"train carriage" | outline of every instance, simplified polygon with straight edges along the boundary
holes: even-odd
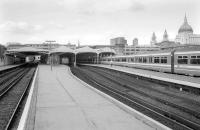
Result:
[[[200,51],[196,50],[194,51],[183,51],[175,52],[175,59],[178,59],[176,60],[175,61],[175,65],[176,63],[177,67],[182,68],[193,68],[193,69],[195,68],[200,69]]]
[[[63,64],[67,64],[68,66],[69,62],[69,58],[65,57],[64,56],[61,60],[62,65]]]
[[[104,64],[111,64],[111,60],[113,65],[117,65],[122,66],[139,68],[165,72],[179,73],[180,74],[193,75],[200,76],[200,49],[198,48],[182,48],[184,49],[179,49],[171,51],[172,50],[160,51],[142,54],[130,55],[118,56],[106,57],[102,59],[101,58],[101,63]]]
[[[28,55],[30,56],[26,56],[25,61],[27,63],[34,62],[35,63],[39,63],[41,59],[41,56],[39,55]]]

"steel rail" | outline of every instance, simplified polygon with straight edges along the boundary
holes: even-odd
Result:
[[[21,103],[22,102],[25,95],[32,81],[33,77],[35,73],[36,68],[33,73],[29,75],[32,75],[28,82],[28,83],[24,89],[24,90],[21,95],[19,100],[18,101],[16,106],[7,124],[5,130],[11,129],[10,128],[10,124],[11,126],[14,117]],[[32,69],[29,70],[26,72],[25,73],[26,76],[31,70]]]
[[[7,86],[0,90],[0,97],[1,99],[4,95],[5,94],[16,84],[22,79],[26,72],[26,70],[25,70],[17,76],[16,79],[13,80],[15,81],[9,82]]]
[[[103,77],[108,78],[112,81],[116,83],[121,85],[123,87],[127,88],[136,92],[147,96],[160,102],[164,104],[167,104],[178,109],[179,109],[192,115],[199,119],[200,117],[200,112],[199,112],[195,110],[193,110],[184,106],[181,106],[175,103],[169,101],[165,99],[162,99],[156,96],[151,95],[141,90],[134,88],[129,85],[123,84],[116,80],[114,80],[110,77],[108,77],[102,74],[98,71],[96,71],[90,70],[92,71],[96,73],[97,73]],[[154,91],[154,90],[157,91],[157,90],[149,88],[149,90]],[[110,74],[106,72],[104,72],[108,75],[110,75],[112,74]],[[147,87],[143,86],[141,87],[144,87],[148,89]],[[111,75],[113,76],[115,76],[115,75]],[[168,96],[166,93],[165,94]],[[180,99],[179,96],[178,98]],[[126,80],[125,78],[124,80]]]

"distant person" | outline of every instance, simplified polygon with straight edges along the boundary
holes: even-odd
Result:
[[[112,59],[110,62],[111,68],[113,64],[113,63]]]

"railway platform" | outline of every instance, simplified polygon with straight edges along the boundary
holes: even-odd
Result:
[[[0,66],[0,71],[1,71],[11,68],[21,65],[22,64],[19,64],[15,65],[10,65]]]
[[[20,125],[26,125],[26,129],[43,130],[57,130],[55,129],[64,130],[104,130],[126,130],[135,129],[139,130],[170,129],[165,126],[147,117],[123,104],[103,93],[95,89],[72,75],[69,67],[62,65],[57,66],[53,66],[52,72],[50,66],[46,65],[39,65],[38,74],[36,84],[37,91],[35,94],[37,100],[31,100],[35,102],[30,104],[36,104],[31,108],[35,108],[30,119],[27,118],[27,120],[35,120],[28,127],[25,123]]]
[[[155,79],[161,80],[163,81],[170,82],[183,85],[187,85],[192,87],[197,88],[199,89],[200,87],[200,79],[199,77],[195,77],[180,75],[167,73],[159,72],[148,70],[139,69],[127,67],[117,66],[114,65],[110,66],[112,65],[96,64],[86,64],[84,65],[95,66],[106,68],[113,69],[115,70],[124,72],[137,75],[144,77]]]

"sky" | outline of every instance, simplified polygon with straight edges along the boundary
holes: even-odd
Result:
[[[40,43],[49,40],[54,40],[62,44],[70,43],[77,44],[79,40],[81,45],[110,45],[110,39],[116,37],[124,37],[128,40],[128,44],[131,45],[134,38],[139,38],[139,45],[146,45],[150,44],[150,39],[154,31],[157,37],[157,41],[161,41],[165,29],[168,31],[169,39],[174,40],[179,28],[183,23],[185,13],[189,23],[192,27],[195,34],[200,34],[200,0],[0,0],[0,44],[5,44],[8,42],[33,43]]]

